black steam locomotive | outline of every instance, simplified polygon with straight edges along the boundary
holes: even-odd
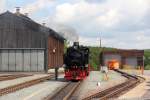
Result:
[[[89,73],[89,48],[83,46],[79,46],[79,42],[74,42],[74,45],[68,48],[66,54],[64,56],[65,73],[65,78],[68,80],[80,80],[85,78]]]

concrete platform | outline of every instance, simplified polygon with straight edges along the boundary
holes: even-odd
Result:
[[[137,100],[141,100],[148,99],[146,100],[150,99],[150,75],[149,77],[150,73],[150,70],[145,70],[144,73],[144,75],[141,75],[141,73],[135,74],[143,77],[147,80],[146,81],[140,84],[136,87],[130,90],[130,91],[123,95],[118,98],[120,100],[134,100],[132,99]],[[127,72],[131,74],[134,73],[134,74],[138,71],[136,70],[125,70],[125,72]]]
[[[79,100],[82,99],[82,98],[94,93],[101,91],[116,85],[124,82],[127,80],[126,78],[120,75],[120,74],[113,71],[109,71],[108,74],[109,79],[107,80],[108,81],[104,80],[104,74],[102,72],[98,71],[92,71],[85,81],[83,81],[83,84],[82,84],[80,89],[77,91],[76,92],[74,96],[77,97],[77,95]],[[100,86],[96,85],[99,83],[97,82],[100,82]]]

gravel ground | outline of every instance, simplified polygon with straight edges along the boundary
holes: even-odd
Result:
[[[28,81],[35,79],[41,78],[46,76],[49,74],[39,74],[35,75],[26,77],[18,78],[13,80],[9,80],[0,82],[0,89],[6,88],[6,87],[18,84]]]
[[[20,90],[13,93],[8,94],[1,97],[0,96],[0,100],[42,100],[42,99],[50,94],[52,95],[56,92],[55,91],[64,86],[67,82],[65,82],[63,78],[65,76],[63,75],[59,75],[58,80],[58,81],[53,80],[55,79],[48,80],[50,81],[43,82],[33,86],[26,88]]]
[[[136,87],[132,89],[128,92],[118,98],[118,99],[123,100],[121,99],[126,100],[130,100],[128,99],[133,100],[142,100],[146,99],[149,100],[150,98],[150,79],[149,74],[150,76],[150,71],[146,70],[144,71],[144,75],[139,74],[135,74],[143,77],[147,80],[146,81],[140,84]],[[138,71],[136,70],[127,70],[129,71],[125,70],[126,72],[131,73],[129,74],[135,73]]]
[[[108,74],[109,80],[105,81],[107,80],[104,80],[104,74],[99,71],[92,71],[87,79],[83,81],[82,85],[81,86],[78,91],[77,90],[74,96],[79,98],[77,99],[80,99],[84,97],[89,95],[90,94],[100,91],[105,90],[105,89],[124,82],[126,81],[126,78],[121,76],[120,74],[113,71],[109,71]],[[97,82],[100,82],[100,86],[96,85],[99,83]]]
[[[44,82],[30,87],[23,89],[13,93],[5,95],[1,97],[0,96],[0,100],[12,100],[13,97],[13,100],[41,100],[48,95],[51,94],[57,89],[63,86],[64,84],[65,86],[65,82],[59,82],[51,81],[47,81],[49,82]]]
[[[144,75],[148,77],[146,81],[146,86],[147,86],[145,94],[143,96],[144,99],[150,99],[150,76],[149,78],[150,74],[150,70],[145,70],[144,73]]]
[[[135,75],[141,75],[142,71],[141,73],[141,70],[138,70],[133,69],[129,70],[120,70],[130,74]]]
[[[0,74],[0,76],[9,75],[13,75],[11,74]]]

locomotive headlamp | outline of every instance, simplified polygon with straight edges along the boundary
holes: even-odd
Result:
[[[88,67],[88,64],[86,64],[85,67]]]
[[[62,68],[63,66],[65,69],[66,65],[67,64],[63,64]]]

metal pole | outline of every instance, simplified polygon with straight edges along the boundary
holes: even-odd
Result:
[[[101,48],[101,33],[100,35],[100,50]]]
[[[144,63],[145,57],[143,55],[143,61],[142,72],[142,76],[144,73]]]
[[[60,68],[56,67],[55,68],[55,80],[58,80],[58,69]]]
[[[99,71],[101,68],[101,62],[102,64],[101,60],[102,62],[101,58],[102,60],[101,53],[101,33],[99,33],[100,42],[99,40],[100,44],[100,60]]]

